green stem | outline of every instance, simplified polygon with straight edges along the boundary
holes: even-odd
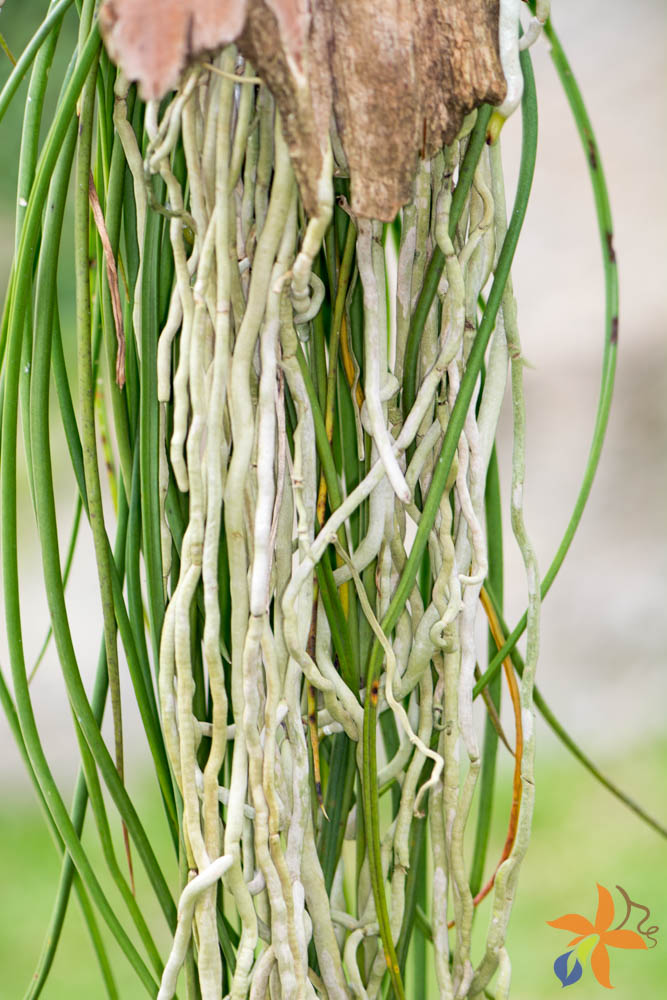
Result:
[[[93,374],[90,284],[90,221],[89,192],[95,100],[98,61],[96,59],[84,87],[80,103],[77,158],[75,180],[74,219],[76,298],[77,364],[84,471],[88,501],[88,513],[93,539],[102,607],[104,634],[112,712],[116,765],[121,783],[124,779],[122,713],[118,654],[111,573],[111,556],[105,527],[97,448],[94,405],[95,389]]]
[[[140,521],[139,480],[138,469],[139,449],[135,447],[135,463],[136,473],[133,477],[127,549],[128,601],[131,615],[134,609],[136,616],[136,629],[130,620],[123,597],[123,586],[115,561],[111,559],[111,572],[116,618],[142,722],[149,744],[169,819],[172,836],[176,836],[178,828],[172,783],[157,710],[144,634],[143,609],[139,573]],[[84,476],[82,450],[65,365],[55,308],[53,338],[53,369],[63,425],[74,472],[84,509],[88,515],[88,502]]]
[[[0,120],[1,122],[18,88],[41,47],[52,32],[58,31],[65,13],[72,4],[73,0],[60,0],[51,10],[22,53],[0,93]]]
[[[55,904],[39,962],[24,1000],[37,1000],[48,977],[61,935],[73,880],[77,891],[109,996],[117,997],[117,992],[102,939],[87,896],[84,901],[80,895],[84,891],[70,854],[66,853],[63,860]],[[101,725],[108,689],[108,678],[103,648],[98,663],[91,703],[91,707],[96,720]],[[82,768],[77,778],[71,811],[71,817],[77,836],[81,836],[88,800],[88,788]],[[116,552],[120,567],[123,567],[123,557],[128,521],[128,507],[122,490],[119,502],[118,527],[116,541]],[[62,842],[58,836],[59,847],[62,852]]]
[[[329,340],[329,366],[327,379],[326,404],[324,419],[328,440],[332,441],[334,411],[338,370],[338,356],[340,340],[341,326],[343,321],[346,297],[353,265],[356,245],[356,228],[351,219],[348,225],[342,260],[338,277],[331,332]]]
[[[486,714],[480,779],[479,804],[475,842],[470,879],[470,890],[473,897],[477,896],[482,884],[492,817],[498,741],[498,734],[492,718]],[[488,470],[485,497],[488,557],[488,583],[503,602],[503,548],[499,472],[495,445],[492,450]],[[501,675],[498,674],[489,690],[492,703],[499,711],[501,695]],[[497,647],[489,629],[488,644],[490,660],[494,654]]]
[[[143,552],[146,571],[148,599],[148,611],[153,642],[154,667],[157,673],[159,654],[158,648],[165,608],[165,600],[162,570],[159,499],[156,485],[159,480],[159,414],[157,398],[157,354],[159,258],[161,219],[155,212],[148,212],[146,220],[141,289],[142,301],[140,387],[140,472],[142,511]]]
[[[48,36],[38,55],[31,75],[25,107],[19,161],[14,250],[16,254],[37,163],[40,129],[48,79],[61,26],[61,21]],[[29,483],[34,506],[29,419],[32,341],[32,328],[26,316],[26,327],[24,331],[22,354],[22,374],[20,382],[20,394],[23,432]]]
[[[560,544],[549,568],[541,583],[541,599],[544,600],[562,565],[581,520],[595,477],[608,424],[615,379],[618,333],[618,273],[613,241],[613,226],[607,188],[599,150],[580,90],[552,25],[548,21],[545,30],[551,44],[551,55],[572,111],[586,156],[594,195],[604,270],[606,313],[601,385],[591,446],[582,482],[573,511]],[[506,642],[490,662],[487,670],[474,688],[474,698],[499,670],[503,661],[514,647],[527,627],[527,611],[509,636]]]
[[[24,316],[29,307],[32,276],[32,262],[50,179],[74,114],[76,102],[99,51],[100,41],[98,29],[94,27],[80,53],[79,61],[64,94],[41,155],[25,219],[17,258],[10,310],[3,404],[1,481],[3,583],[7,634],[17,710],[25,743],[45,800],[61,836],[77,867],[88,890],[115,937],[151,995],[156,995],[157,985],[122,927],[101,888],[87,855],[82,847],[47,763],[34,716],[27,681],[22,637],[17,544],[16,438],[17,434],[18,390]],[[33,456],[40,473],[40,484],[34,483],[39,506],[44,498],[47,504],[45,516],[37,519],[54,542],[55,558],[45,559],[46,590],[50,598],[62,590],[57,543],[49,450],[47,446],[44,456]],[[51,353],[42,351],[47,377],[44,391],[33,396],[42,396],[42,419],[46,422],[45,434],[38,437],[48,440],[48,406],[44,407],[44,399],[48,400],[48,361]],[[79,688],[73,701],[77,713],[92,716],[77,670]],[[66,615],[63,598],[60,608],[51,607],[52,621]],[[103,742],[93,719],[93,725],[102,746]]]
[[[346,619],[330,565],[323,559],[316,568],[320,590],[328,618],[333,624],[332,635],[344,678],[349,687],[355,691],[359,691],[359,668],[355,653],[356,645],[352,642],[349,632],[349,625]],[[299,343],[297,350],[297,359],[311,407],[315,431],[317,452],[326,484],[331,510],[337,509],[343,501],[334,459],[321,410],[306,358]],[[338,533],[341,544],[347,549],[347,541],[342,527]]]
[[[356,770],[352,743],[346,733],[337,733],[333,739],[325,803],[328,819],[324,818],[318,838],[318,854],[321,860],[326,892],[330,893],[336,868],[340,858],[347,819],[352,803]]]
[[[307,362],[300,344],[297,345],[297,359],[311,407],[315,431],[317,452],[325,479],[331,508],[336,509],[342,504],[342,497],[333,455],[326,432],[325,423]]]
[[[130,496],[132,472],[132,448],[130,442],[129,420],[125,396],[115,380],[117,341],[110,291],[102,254],[98,249],[99,286],[101,290],[102,316],[107,364],[108,383],[113,413],[115,434],[120,462],[120,467],[126,494]],[[116,137],[112,152],[108,188],[106,193],[105,222],[114,256],[118,259],[123,201],[123,193],[125,170],[125,161],[121,142]],[[131,113],[130,106],[127,113]]]
[[[81,522],[82,504],[81,496],[77,493],[75,504],[75,512],[63,569],[62,574],[63,589],[66,589],[70,574]],[[52,628],[49,624],[46,635],[34,664],[28,678],[29,685],[33,682],[36,673],[44,658],[53,634]]]

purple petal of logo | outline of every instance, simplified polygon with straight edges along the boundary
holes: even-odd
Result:
[[[561,983],[563,988],[577,982],[582,977],[582,967],[580,962],[576,958],[570,971],[568,973],[568,960],[572,954],[572,951],[568,951],[557,958],[554,963],[554,972]]]

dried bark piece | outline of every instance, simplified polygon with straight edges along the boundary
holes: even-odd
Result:
[[[435,3],[431,0],[415,0],[416,21],[414,34],[416,70],[419,87],[419,111],[422,121],[420,141],[425,145],[424,153],[428,159],[456,137],[466,114],[483,103],[497,104],[505,98],[506,84],[500,60],[498,36],[499,0],[450,0]],[[424,121],[427,129],[424,138]]]
[[[326,2],[312,3],[310,15],[303,15],[305,0],[282,0],[249,0],[246,25],[237,43],[241,52],[252,64],[271,91],[281,112],[283,129],[289,148],[302,199],[309,216],[319,215],[318,181],[322,173],[328,140],[332,101],[329,56],[330,26]],[[297,6],[302,9],[298,18],[295,13]]]
[[[286,46],[287,51],[293,58],[297,67],[300,68],[303,49],[307,39],[311,16],[310,11],[311,5],[309,0],[267,0],[268,6],[275,15],[280,32],[280,36]]]
[[[213,51],[234,40],[244,24],[246,11],[246,0],[104,0],[100,12],[100,27],[111,58],[120,65],[129,80],[138,81],[141,97],[146,100],[160,97],[177,86],[184,67],[193,56],[204,51]]]
[[[429,158],[455,137],[466,114],[485,101],[498,103],[507,91],[498,51],[498,0],[396,0],[391,4],[378,0],[338,0],[334,9],[332,66],[335,93],[334,110],[352,178],[352,209],[359,215],[390,221],[398,209],[410,199],[419,154]]]
[[[352,209],[357,215],[389,221],[411,197],[418,156],[430,157],[456,136],[465,115],[483,102],[500,103],[507,91],[498,50],[499,0],[160,0],[104,0],[100,17],[109,52],[130,79],[139,81],[143,97],[159,97],[176,85],[186,62],[194,55],[235,40],[276,98],[306,212],[313,217],[321,210],[321,178],[325,165],[333,116],[350,171]]]
[[[417,163],[418,94],[413,45],[414,5],[412,0],[399,0],[391,4],[383,0],[338,0],[333,7],[332,73],[334,90],[334,111],[340,137],[350,169],[352,210],[356,215],[383,220],[392,220],[400,206],[410,200],[413,180]]]
[[[498,51],[499,0],[312,0],[309,21],[302,0],[250,0],[247,23],[238,43],[276,97],[306,210],[310,215],[317,213],[317,186],[332,111],[350,171],[352,211],[357,215],[389,221],[410,198],[419,155],[431,156],[455,137],[466,114],[485,101],[498,104],[505,96],[506,86]],[[302,44],[297,56],[286,40],[286,24],[296,24],[297,9],[302,12]]]

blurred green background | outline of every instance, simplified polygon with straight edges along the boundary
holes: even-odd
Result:
[[[507,943],[513,966],[512,1000],[556,1000],[562,988],[553,971],[553,961],[565,951],[572,934],[549,927],[546,922],[574,911],[595,920],[598,882],[610,889],[617,905],[614,927],[626,912],[615,886],[620,883],[633,900],[649,907],[652,915],[646,926],[659,924],[658,945],[646,951],[611,950],[611,980],[619,998],[662,997],[667,979],[665,841],[641,823],[562,754],[550,757],[539,753],[536,771],[537,794],[531,845],[523,865]],[[26,796],[4,797],[0,821],[0,849],[2,856],[2,900],[0,904],[0,963],[3,999],[22,997],[38,959],[57,883],[59,867],[57,856],[37,809]],[[101,981],[79,906],[73,897],[53,970],[43,995],[49,1000],[103,996]],[[637,798],[665,811],[664,770],[665,742],[635,748],[630,759],[607,759],[606,768],[626,788],[632,787]],[[154,847],[175,882],[176,870],[154,785],[138,780],[131,770],[130,787]],[[109,935],[105,934],[121,998],[141,998],[145,993]],[[138,899],[143,900],[159,947],[165,955],[169,946],[166,925],[138,870]],[[501,795],[495,810],[489,860],[499,857],[506,834],[509,801]],[[111,901],[120,899],[104,873],[104,865],[95,835],[89,830],[86,836],[92,858],[99,858],[98,872]],[[581,999],[605,994],[588,967],[574,989]],[[476,915],[475,934],[480,953],[488,923],[491,904],[484,902]],[[633,929],[643,914],[635,909],[626,926]],[[117,857],[124,857],[119,832],[116,828]],[[501,784],[511,783],[510,768],[504,767]],[[437,996],[434,982],[430,982],[429,997]],[[407,992],[411,1000],[420,1000],[421,994]]]
[[[667,214],[664,191],[665,121],[664,4],[657,0],[641,0],[631,12],[620,0],[555,5],[555,18],[590,105],[607,169],[616,221],[623,295],[621,368],[607,450],[581,534],[544,611],[543,651],[537,678],[549,703],[610,776],[664,822],[667,818],[665,714],[667,564],[664,527],[667,373],[664,236]],[[548,565],[573,495],[587,445],[598,370],[600,317],[587,303],[600,297],[598,253],[585,166],[543,47],[534,51],[543,126],[534,197],[515,273],[527,355],[538,375],[527,375],[529,415],[528,514],[543,568]],[[561,994],[552,961],[566,949],[569,934],[548,927],[546,921],[573,911],[594,919],[599,881],[619,900],[616,883],[651,910],[651,922],[667,928],[667,872],[665,843],[594,782],[539,723],[533,841],[523,866],[508,942],[513,964],[513,1000],[550,1000]],[[0,1000],[22,997],[38,959],[58,879],[59,861],[3,722],[0,726],[0,963]],[[54,969],[43,995],[48,999],[102,996],[101,982],[77,902],[73,898]],[[58,693],[58,668],[52,652],[35,682],[46,747],[64,789],[71,790],[76,766],[67,705]],[[4,294],[13,247],[13,220],[24,83],[0,128],[0,293]],[[154,785],[146,772],[148,755],[128,698],[129,785],[151,838],[175,885],[176,873]],[[667,977],[667,940],[661,930],[657,947],[647,952],[611,950],[611,979],[619,997],[663,996]],[[73,606],[79,610],[81,662],[94,664],[99,633],[85,539],[77,562],[83,584],[72,583]],[[21,531],[25,595],[37,610],[26,641],[39,649],[46,619],[26,493]],[[0,30],[17,56],[48,6],[45,0],[7,0],[0,14]],[[65,22],[44,119],[46,126],[76,33],[76,16],[70,12]],[[74,312],[70,246],[63,244],[60,279],[65,342]],[[508,559],[507,616],[513,622],[523,607],[525,589],[517,562]],[[565,258],[568,270],[555,303],[540,292],[535,268],[556,269]],[[108,940],[121,997],[144,995],[121,954]],[[509,801],[498,797],[488,863],[498,856],[505,838]],[[138,889],[164,955],[169,945],[164,923],[138,873]],[[581,999],[603,994],[588,968],[574,990]],[[480,949],[491,907],[481,906],[474,926]],[[60,500],[67,531],[72,501],[69,483]],[[519,131],[510,122],[506,139],[510,166]],[[588,358],[579,323],[596,329]],[[511,445],[506,430],[498,448],[507,468]],[[86,830],[90,850],[104,868],[94,832]],[[0,665],[7,670],[4,629],[0,623]],[[0,51],[0,86],[10,72],[7,57]],[[506,789],[512,778],[505,760],[498,784]],[[580,364],[575,375],[567,352],[576,350]],[[111,900],[118,897],[101,875]],[[583,370],[589,388],[578,385]]]

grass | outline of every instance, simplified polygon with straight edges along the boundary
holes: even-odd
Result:
[[[521,873],[520,886],[508,936],[508,947],[513,960],[513,1000],[556,1000],[562,989],[553,972],[553,960],[566,949],[568,934],[548,927],[546,921],[572,911],[594,918],[597,897],[595,883],[604,884],[618,897],[614,887],[619,882],[634,900],[651,907],[650,923],[665,927],[667,884],[664,843],[587,776],[569,757],[559,751],[537,758],[536,775],[538,789],[531,845]],[[59,862],[37,807],[25,798],[5,801],[0,818],[0,841],[3,859],[3,897],[0,912],[0,966],[3,970],[3,997],[22,997],[39,954],[57,880]],[[43,995],[48,1000],[100,995],[101,981],[78,904],[72,900],[52,973]],[[609,757],[600,762],[624,787],[633,787],[639,801],[651,802],[658,816],[667,811],[664,777],[665,741],[636,746],[631,760]],[[657,933],[658,946],[646,952],[611,950],[611,979],[619,998],[658,995],[667,977],[667,949],[661,932]],[[142,817],[154,848],[175,882],[176,872],[153,782],[134,777],[134,800],[142,802]],[[120,995],[128,1000],[143,995],[142,987],[114,944],[105,933]],[[495,811],[489,858],[498,855],[504,836],[508,802],[500,795]],[[605,995],[587,967],[575,993],[580,999]],[[151,926],[159,929],[158,944],[166,954],[168,935],[156,909],[148,915]],[[97,837],[89,831],[85,840],[97,871],[103,868]],[[481,947],[490,908],[487,903],[477,916],[475,932]],[[508,783],[501,769],[501,787]],[[145,888],[139,880],[138,894]]]

